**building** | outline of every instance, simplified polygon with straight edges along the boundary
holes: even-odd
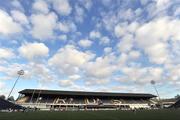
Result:
[[[177,100],[175,98],[172,98],[168,99],[161,99],[161,102],[163,106],[163,108],[168,108],[174,104],[175,104]]]
[[[100,92],[92,92],[72,91],[62,91],[50,90],[30,89],[26,89],[19,92],[19,96],[16,102],[16,103],[25,107],[38,108],[42,110],[103,110],[101,109],[106,110],[106,109],[110,110],[125,109],[123,110],[129,109],[140,108],[144,108],[149,109],[153,103],[151,102],[151,98],[157,97],[151,94],[130,93],[120,93]]]

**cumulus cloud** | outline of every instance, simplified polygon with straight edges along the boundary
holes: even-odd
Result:
[[[21,11],[24,11],[24,8],[21,4],[19,0],[12,0],[11,2],[12,6]]]
[[[131,81],[129,80],[133,81],[138,84],[145,84],[147,83],[148,85],[151,80],[161,81],[163,79],[162,75],[163,77],[163,69],[159,67],[125,67],[121,69],[123,70],[122,71],[124,75],[124,76],[119,77],[119,79],[116,79],[122,82],[122,81],[126,82],[124,81]]]
[[[82,47],[86,48],[91,46],[92,45],[92,41],[91,41],[87,39],[83,39],[79,41],[78,44]]]
[[[134,33],[137,29],[139,26],[140,25],[136,22],[133,22],[129,24],[126,22],[121,23],[117,24],[114,28],[114,32],[117,38],[118,37],[122,37],[128,34]]]
[[[136,59],[140,57],[141,53],[138,51],[133,50],[129,52],[129,55],[130,59]]]
[[[81,76],[77,74],[73,74],[75,75],[70,75],[69,78],[71,80],[77,80],[81,78]]]
[[[11,12],[12,16],[15,21],[20,23],[21,24],[28,24],[29,23],[28,19],[26,15],[20,11],[16,10],[12,10]]]
[[[49,48],[43,43],[26,43],[22,45],[19,49],[19,51],[20,55],[24,57],[29,60],[33,60],[33,59],[41,57],[48,56],[49,50]]]
[[[170,1],[171,0],[155,0],[157,5],[157,7],[163,7],[167,5]]]
[[[35,77],[37,78],[37,81],[41,82],[39,83],[43,85],[44,84],[50,84],[50,83],[55,81],[56,79],[56,77],[49,67],[48,68],[47,64],[39,63],[32,63],[34,62],[30,63],[27,70],[32,78]]]
[[[11,51],[13,50],[6,48],[0,48],[0,59],[7,59],[12,58],[16,55]]]
[[[107,45],[110,41],[109,37],[105,36],[100,39],[100,44]]]
[[[86,8],[88,10],[90,10],[93,4],[92,0],[79,0],[80,4]]]
[[[80,51],[75,47],[72,45],[68,45],[63,48],[60,48],[57,52],[57,53],[52,56],[53,57],[49,59],[49,65],[56,67],[61,73],[68,74],[73,74],[79,72],[79,69],[86,63],[95,56],[91,53],[88,53]]]
[[[85,13],[84,14],[84,9],[78,5],[76,5],[75,8],[75,20],[80,23],[82,23],[84,21],[84,17]]]
[[[58,40],[59,39],[63,41],[66,41],[67,39],[67,35],[63,34],[63,35],[58,36]]]
[[[73,74],[75,75],[70,75],[68,78],[68,79],[59,80],[59,86],[71,88],[70,87],[78,86],[74,83],[81,78],[81,76],[77,74]]]
[[[32,26],[32,30],[31,32],[33,37],[41,40],[45,40],[49,38],[53,38],[54,32],[55,27],[56,29],[57,15],[54,13],[52,12],[46,15],[42,14],[33,14],[31,17],[31,21],[33,28]]]
[[[180,40],[179,29],[177,26],[180,25],[180,21],[177,19],[173,19],[166,17],[162,17],[164,18],[161,18],[151,21],[150,22],[143,25],[137,30],[136,35],[136,39],[139,46],[144,49],[144,50],[149,56],[150,61],[158,64],[162,64],[166,62],[169,62],[169,54],[168,45],[168,41],[173,40]]]
[[[61,21],[63,22],[59,22],[58,25],[59,30],[65,33],[71,32],[75,32],[76,30],[77,29],[75,24],[73,23],[75,22],[69,21]]]
[[[49,7],[47,3],[45,1],[41,0],[36,0],[38,1],[35,1],[33,5],[33,9],[37,12],[45,13],[46,15],[49,11]]]
[[[66,16],[70,14],[72,10],[72,8],[68,0],[51,0],[53,5],[53,8],[61,15]]]
[[[74,82],[72,80],[68,80],[64,79],[66,80],[60,80],[59,82],[59,86],[66,87],[70,87],[74,85]]]
[[[111,47],[108,47],[104,48],[105,55],[106,54],[111,53],[112,52],[112,48]]]
[[[131,50],[132,49],[134,40],[133,41],[134,37],[130,34],[126,34],[128,35],[125,35],[117,45],[118,48],[120,52],[127,52]]]
[[[92,39],[96,39],[101,37],[101,33],[98,31],[91,31],[89,35],[90,38]]]
[[[167,71],[167,79],[168,79],[174,82],[175,81],[179,81],[180,79],[180,65],[178,64],[175,65],[171,64],[166,64],[165,68]]]
[[[2,10],[0,10],[0,25],[1,25],[0,29],[0,33],[3,34],[7,35],[8,34],[18,33],[22,32],[22,28],[20,24],[16,23],[8,13]]]
[[[106,78],[110,77],[115,70],[116,70],[116,66],[114,65],[113,64],[113,60],[114,56],[107,56],[103,57],[100,57],[96,58],[96,59],[93,63],[93,61],[87,63],[85,67],[85,70],[88,77],[92,77],[102,79],[102,78]]]

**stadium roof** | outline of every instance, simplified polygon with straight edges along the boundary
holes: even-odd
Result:
[[[65,95],[74,96],[72,95],[77,96],[94,96],[109,97],[137,97],[150,98],[157,97],[154,95],[150,94],[134,93],[120,93],[104,92],[92,92],[76,91],[63,91],[53,90],[49,90],[33,89],[25,89],[21,91],[18,93],[23,94],[33,94],[34,91],[34,94],[39,94],[39,92],[42,96],[42,94],[45,95]]]

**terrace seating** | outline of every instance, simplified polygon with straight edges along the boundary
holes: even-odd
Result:
[[[19,103],[21,103],[28,102],[30,100],[29,96],[24,96],[26,97],[18,98],[19,99],[15,102]]]

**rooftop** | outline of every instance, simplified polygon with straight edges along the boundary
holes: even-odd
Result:
[[[34,89],[25,89],[21,91],[18,93],[23,94],[31,94],[35,93],[33,94],[53,95],[60,95],[75,96],[95,96],[110,97],[136,97],[151,98],[156,97],[156,96],[151,94],[137,93],[123,93],[107,92],[95,92],[79,91],[66,91],[54,90],[50,90]]]

